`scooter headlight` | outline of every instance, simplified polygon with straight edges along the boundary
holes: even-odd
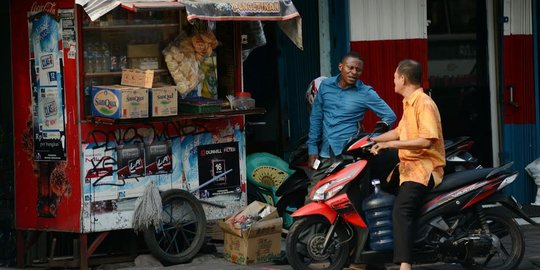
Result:
[[[315,201],[325,200],[330,198],[337,194],[337,193],[343,189],[344,185],[335,185],[336,183],[341,181],[332,181],[325,184],[315,191],[314,196],[313,194],[312,200]]]
[[[338,178],[331,180],[321,186],[313,192],[312,192],[310,196],[312,201],[317,201],[326,200],[332,197],[342,190],[345,185],[344,181],[345,182],[354,179],[363,168],[363,166],[354,166],[344,174],[336,177]],[[361,162],[363,161],[358,161]]]

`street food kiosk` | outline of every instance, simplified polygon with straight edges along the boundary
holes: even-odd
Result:
[[[260,21],[276,21],[297,46],[301,46],[301,24],[299,15],[290,0],[245,1],[241,0],[116,1],[94,0],[17,0],[10,4],[15,148],[15,197],[17,240],[17,265],[22,268],[25,263],[25,252],[32,243],[31,232],[35,235],[45,231],[75,233],[78,237],[78,253],[70,263],[76,267],[87,268],[92,255],[111,230],[133,229],[136,211],[150,187],[154,187],[163,194],[162,224],[154,224],[151,232],[144,233],[164,257],[194,256],[201,244],[196,235],[204,232],[200,224],[208,220],[219,219],[235,212],[246,204],[246,185],[244,115],[264,113],[264,108],[231,108],[234,92],[242,92],[242,58],[253,35],[243,33],[242,21],[250,22],[250,28],[261,30]],[[187,246],[171,251],[159,244],[158,234],[171,236],[181,227],[191,229],[182,232],[194,234],[178,241],[198,242],[197,247]],[[58,266],[53,259],[54,242],[50,246],[49,266]],[[197,214],[198,203],[204,211],[204,219]],[[188,214],[178,214],[186,204]]]

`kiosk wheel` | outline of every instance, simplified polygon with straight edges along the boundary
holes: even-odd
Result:
[[[184,190],[177,189],[173,189],[162,193],[162,222],[158,228],[151,226],[144,233],[144,238],[147,246],[152,255],[159,259],[163,263],[168,265],[184,263],[189,261],[195,257],[204,244],[206,232],[206,218],[202,206],[195,196]]]

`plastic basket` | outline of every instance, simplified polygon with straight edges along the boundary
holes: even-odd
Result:
[[[198,98],[180,99],[178,108],[180,113],[205,113],[218,112],[221,110],[222,102],[221,100],[205,98],[201,97],[196,97]]]

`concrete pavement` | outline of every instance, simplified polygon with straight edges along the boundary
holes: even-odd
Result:
[[[123,264],[110,265],[106,265],[96,268],[102,270],[113,270],[120,269],[125,270],[129,269],[140,270],[155,270],[159,269],[184,270],[242,270],[246,269],[271,270],[292,270],[292,267],[288,265],[276,265],[272,263],[253,264],[245,266],[233,264],[223,259],[222,246],[217,244],[217,254],[203,254],[198,256],[190,263],[186,264],[169,266],[167,267],[163,266],[149,255],[145,255],[144,259],[139,258],[139,262]],[[540,228],[536,228],[531,225],[522,225],[526,246],[525,254],[523,260],[518,269],[521,270],[540,270]],[[463,269],[460,265],[444,264],[431,264],[427,265],[415,265],[412,269],[425,270],[456,270]],[[386,270],[395,270],[400,268],[394,265],[388,265]]]
[[[177,270],[245,270],[249,269],[254,270],[292,270],[292,267],[288,265],[276,265],[272,263],[263,263],[244,266],[231,263],[223,259],[223,244],[216,244],[217,252],[210,254],[200,254],[189,263],[169,266],[164,266],[152,256],[148,254],[143,254],[139,256],[132,262],[102,265],[92,268],[95,270],[158,270],[164,269]],[[518,269],[519,270],[540,270],[540,229],[528,224],[526,225],[521,225],[523,232],[526,245],[525,254],[523,260]],[[427,265],[414,265],[413,269],[422,270],[456,270],[463,269],[460,265],[444,264],[431,264]],[[388,264],[386,270],[395,270],[399,269],[397,266]],[[46,269],[44,268],[28,268],[31,269]],[[1,269],[14,269],[16,268],[0,268]],[[353,269],[362,269],[360,268],[350,268]],[[536,218],[537,223],[540,220]]]

